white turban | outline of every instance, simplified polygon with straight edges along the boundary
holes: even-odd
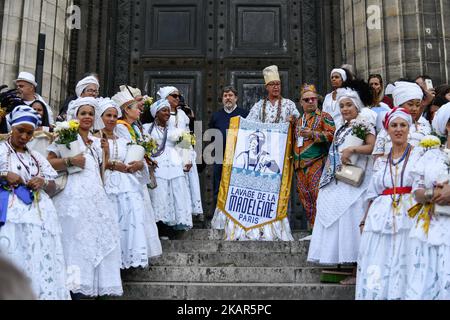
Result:
[[[151,113],[154,119],[155,118],[156,118],[157,113],[161,110],[165,108],[169,108],[170,110],[170,104],[167,100],[163,99],[161,99],[154,103],[151,107]]]
[[[407,109],[398,107],[394,108],[391,112],[387,113],[383,123],[385,129],[388,130],[390,122],[391,122],[399,118],[404,120],[408,122],[410,128],[413,124],[413,120],[411,115],[408,111]]]
[[[129,107],[134,103],[136,102],[133,96],[127,91],[122,91],[118,93],[111,98],[119,107],[124,108]]]
[[[343,99],[348,98],[352,100],[358,110],[360,113],[365,106],[360,97],[359,96],[358,92],[349,88],[340,88],[337,90],[337,94],[336,99],[338,104],[340,104],[340,103]]]
[[[98,108],[98,103],[97,99],[90,97],[86,97],[84,98],[79,98],[76,100],[72,101],[69,105],[67,115],[67,120],[75,120],[77,119],[77,115],[79,110],[82,106],[88,105],[92,106],[96,111]]]
[[[331,77],[336,73],[340,74],[344,82],[347,81],[347,75],[344,69],[337,68],[333,70],[332,69],[330,76]]]
[[[17,107],[8,115],[7,120],[10,126],[13,127],[23,124],[27,124],[31,125],[35,129],[41,125],[41,118],[39,114],[32,108],[26,105],[22,105]]]
[[[98,106],[96,112],[96,117],[94,129],[96,130],[100,130],[104,128],[105,126],[102,117],[107,110],[111,108],[114,108],[118,113],[118,118],[122,118],[122,111],[120,107],[112,100],[109,98],[100,98],[102,99],[98,99]]]
[[[179,92],[179,90],[175,87],[164,87],[160,89],[157,94],[159,95],[161,99],[167,99],[168,96],[175,92]]]
[[[140,89],[131,87],[131,86],[126,85],[122,85],[121,87],[120,85],[120,91],[123,92],[128,92],[135,98],[139,96],[142,96],[142,93]]]
[[[100,85],[97,79],[93,76],[89,76],[78,82],[78,83],[76,86],[76,93],[78,97],[81,97],[81,95],[86,88],[90,85],[93,84],[97,86],[97,89],[101,88],[100,87]]]
[[[433,128],[438,135],[444,137],[447,135],[447,130],[446,128],[448,123],[450,119],[450,103],[446,103],[448,104],[443,105],[436,113],[433,120]]]
[[[384,92],[387,94],[391,94],[394,99],[394,106],[399,107],[405,103],[411,100],[422,100],[424,95],[423,91],[420,86],[415,83],[407,82],[403,81],[399,81],[394,84],[395,85],[389,84]]]

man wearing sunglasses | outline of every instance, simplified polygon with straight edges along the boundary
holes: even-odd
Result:
[[[264,123],[279,123],[290,122],[292,123],[301,116],[294,102],[288,99],[283,98],[281,94],[281,81],[277,66],[270,66],[263,71],[267,93],[268,93],[268,97],[257,102],[251,110],[247,120]]]

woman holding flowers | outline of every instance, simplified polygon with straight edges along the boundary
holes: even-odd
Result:
[[[420,149],[416,149],[407,142],[410,128],[413,124],[413,119],[406,109],[396,108],[386,115],[384,126],[392,141],[392,147],[388,156],[378,158],[374,166],[374,172],[366,197],[369,204],[369,209],[360,224],[362,235],[358,261],[358,270],[356,294],[356,300],[399,300],[405,297],[409,243],[409,235],[413,222],[407,212],[415,203],[412,191],[414,176],[413,171],[422,154]]]
[[[117,121],[121,116],[121,110],[114,101],[107,99],[100,99],[97,115],[102,118],[105,128],[100,131],[109,141],[109,160],[106,165],[105,180],[105,188],[109,198],[117,209],[121,235],[122,269],[136,268],[141,267],[147,267],[149,263],[149,258],[154,258],[162,255],[162,249],[155,220],[153,216],[146,212],[144,202],[144,190],[141,185],[147,185],[148,181],[148,175],[144,174],[137,175],[134,171],[134,164],[128,165],[124,163],[127,156],[127,152],[129,148],[128,141],[117,136],[115,132]],[[140,161],[139,168],[141,173],[145,171],[144,161]]]
[[[57,195],[53,199],[59,215],[63,230],[63,243],[68,272],[71,276],[71,280],[68,284],[68,288],[75,294],[81,294],[87,296],[121,295],[123,291],[120,274],[121,263],[119,227],[116,209],[110,202],[104,189],[101,174],[104,151],[107,160],[109,151],[108,142],[97,138],[90,134],[90,130],[94,127],[95,114],[98,103],[95,98],[78,98],[70,107],[68,111],[68,120],[76,120],[79,124],[78,133],[73,138],[73,131],[77,129],[67,130],[58,130],[61,137],[49,147],[49,161],[57,171],[69,171],[67,183],[63,191]],[[68,144],[73,148],[79,147],[80,154],[74,157],[63,158],[61,152],[63,143]],[[101,123],[97,122],[95,129],[102,129]]]
[[[367,207],[364,200],[372,173],[373,163],[371,156],[375,141],[375,128],[360,115],[365,104],[360,97],[366,97],[366,93],[369,88],[363,82],[357,89],[367,91],[359,93],[350,88],[337,89],[337,98],[345,124],[337,130],[322,176],[318,198],[316,222],[314,228],[309,252],[308,261],[325,265],[347,264],[356,263],[358,253],[360,237],[359,225]],[[360,177],[361,183],[353,185],[337,180],[337,174],[346,170],[351,170],[359,167],[366,175]],[[353,277],[343,284],[354,284],[355,278]],[[360,144],[348,143],[356,137]],[[355,167],[347,166],[354,163]]]
[[[34,293],[41,300],[57,300],[70,299],[70,295],[66,287],[66,274],[65,263],[61,238],[62,234],[56,210],[47,192],[52,192],[55,187],[56,172],[42,155],[26,147],[32,137],[35,130],[40,124],[40,117],[33,109],[27,106],[17,106],[9,116],[9,123],[12,128],[11,135],[6,141],[0,142],[0,253],[11,259],[30,279]]]
[[[158,100],[151,108],[152,115],[155,119],[154,123],[144,125],[144,132],[156,140],[158,144],[158,149],[153,156],[158,165],[155,174],[157,185],[156,189],[150,190],[150,194],[156,214],[157,222],[162,222],[166,225],[172,227],[177,230],[189,230],[193,227],[191,198],[186,178],[184,174],[182,158],[175,148],[179,138],[177,130],[169,125],[170,113],[170,103],[166,100]]]
[[[450,294],[450,203],[444,197],[444,188],[448,188],[450,169],[450,141],[449,137],[450,129],[450,104],[446,104],[438,110],[433,121],[433,128],[438,135],[444,138],[445,143],[440,149],[440,141],[433,143],[430,136],[421,141],[423,146],[427,150],[414,169],[414,176],[413,191],[418,205],[410,210],[410,216],[414,218],[414,223],[410,235],[410,246],[407,254],[410,258],[407,268],[407,282],[406,299],[417,300],[450,300]]]
[[[189,187],[191,197],[192,209],[192,215],[197,216],[203,215],[203,209],[202,205],[200,183],[196,162],[197,154],[193,148],[195,145],[195,140],[190,132],[190,120],[184,111],[179,108],[181,94],[178,89],[174,87],[162,87],[158,93],[161,99],[165,99],[169,102],[171,109],[171,115],[168,126],[174,129],[173,134],[177,134],[179,136],[176,148],[183,160],[185,176]]]

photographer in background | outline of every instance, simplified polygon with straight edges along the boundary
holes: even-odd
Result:
[[[430,108],[436,96],[436,91],[434,88],[432,80],[430,76],[426,75],[421,75],[416,78],[415,82],[422,88],[424,94],[424,98],[423,98],[420,112],[423,114]]]

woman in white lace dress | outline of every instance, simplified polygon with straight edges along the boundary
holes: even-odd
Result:
[[[169,126],[170,112],[170,103],[166,100],[158,100],[151,108],[152,115],[155,119],[154,123],[144,125],[144,133],[157,140],[159,148],[153,159],[158,163],[158,167],[155,172],[158,187],[150,192],[151,199],[155,210],[157,222],[162,222],[166,225],[172,227],[177,230],[190,230],[193,226],[191,197],[185,175],[183,169],[183,162],[175,147],[178,138],[177,131]]]
[[[386,90],[386,93],[392,94],[394,99],[394,106],[406,109],[410,113],[413,119],[413,124],[410,128],[410,132],[408,137],[408,141],[412,146],[417,147],[422,139],[431,133],[431,125],[422,115],[420,111],[421,109],[421,104],[423,97],[423,91],[417,84],[404,81],[399,81],[393,85],[389,85]],[[374,150],[373,155],[378,156],[388,155],[392,147],[392,141],[390,135],[384,129],[378,134]]]
[[[365,196],[372,175],[373,161],[371,155],[375,141],[375,129],[366,121],[369,130],[366,134],[365,140],[360,147],[351,146],[342,150],[341,146],[352,136],[351,120],[366,120],[360,114],[364,106],[357,91],[347,88],[337,90],[337,97],[345,124],[337,130],[321,180],[317,204],[317,215],[307,261],[325,265],[352,264],[357,262],[360,237],[359,224],[366,211]],[[336,180],[336,173],[342,165],[351,164],[351,155],[358,155],[356,166],[363,169],[365,173],[362,184],[358,187]]]
[[[412,147],[408,142],[409,129],[413,122],[411,115],[405,109],[396,108],[389,113],[385,122],[385,127],[391,138],[393,146],[388,156],[378,158],[374,166],[375,173],[371,181],[366,197],[370,207],[360,226],[363,231],[359,253],[356,295],[357,300],[399,300],[405,298],[409,242],[409,235],[413,222],[407,212],[415,203],[412,193],[412,187],[414,178],[413,171],[422,154],[421,149]]]
[[[39,115],[28,106],[19,106],[10,114],[10,124],[12,128],[11,137],[6,141],[0,143],[0,252],[7,257],[31,279],[32,288],[36,297],[43,300],[57,300],[70,299],[70,294],[66,287],[66,274],[65,263],[61,238],[61,229],[56,210],[47,193],[55,188],[54,180],[57,174],[45,158],[37,152],[31,150],[26,147],[40,121]],[[30,191],[34,192],[32,196]]]
[[[155,220],[146,211],[144,200],[144,192],[148,191],[141,186],[147,185],[148,177],[141,173],[145,170],[144,162],[134,162],[127,164],[124,163],[127,155],[128,147],[128,141],[123,138],[118,137],[115,131],[117,123],[117,119],[121,117],[121,110],[114,101],[107,99],[101,99],[99,102],[98,116],[102,117],[105,127],[101,133],[106,135],[109,141],[109,161],[106,165],[105,180],[105,188],[109,198],[117,207],[121,236],[122,264],[123,269],[147,267],[149,263],[149,259],[159,257],[162,253],[162,249]]]
[[[198,216],[203,215],[203,209],[202,204],[200,182],[196,162],[197,155],[194,149],[187,150],[176,147],[177,150],[186,165],[185,168],[185,174],[188,185],[190,191],[192,208],[192,216]],[[158,93],[161,99],[165,99],[170,103],[171,109],[171,116],[169,120],[169,127],[182,132],[189,132],[190,130],[189,126],[190,120],[184,111],[178,108],[180,101],[180,93],[178,89],[174,87],[163,87]]]
[[[448,184],[450,169],[449,151],[450,147],[449,133],[450,129],[450,104],[446,104],[437,112],[433,121],[433,128],[437,134],[446,138],[444,147],[427,150],[414,170],[414,194],[419,205],[410,211],[411,215],[416,217],[410,235],[410,248],[408,254],[410,258],[407,269],[408,277],[406,295],[406,299],[417,300],[450,300],[450,211],[448,198],[444,199],[444,192],[448,192],[449,186],[443,184]]]
[[[54,142],[49,148],[49,161],[56,170],[61,171],[66,170],[70,167],[77,167],[83,169],[79,172],[69,175],[65,189],[53,199],[59,215],[63,231],[63,243],[68,273],[72,277],[68,285],[72,293],[88,296],[123,295],[120,271],[121,263],[119,226],[116,209],[111,203],[106,194],[101,177],[101,169],[103,158],[103,151],[108,152],[106,143],[90,134],[90,130],[94,125],[97,99],[90,98],[80,98],[72,104],[68,111],[68,120],[77,119],[80,123],[78,143],[83,153],[73,158],[62,158],[58,147]]]

